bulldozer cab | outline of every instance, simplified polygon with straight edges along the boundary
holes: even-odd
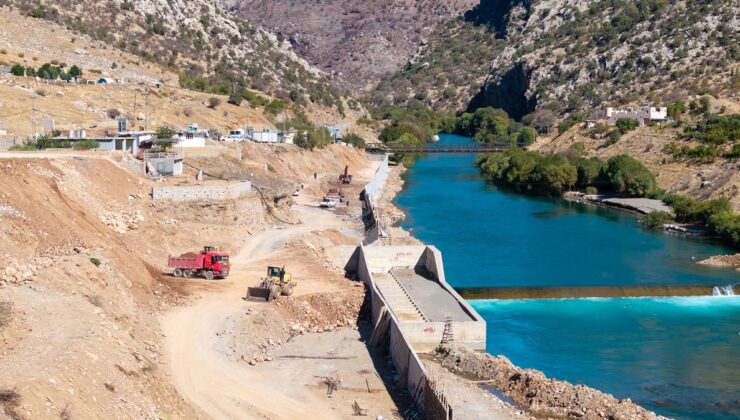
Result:
[[[270,278],[280,278],[281,276],[281,271],[282,271],[284,275],[284,272],[281,267],[271,266],[270,265],[267,269],[267,277]]]
[[[292,280],[292,276],[285,271],[285,267],[268,266],[267,271],[267,276],[263,278],[258,286],[248,288],[247,293],[246,300],[261,301],[266,301],[268,302],[277,298],[281,295],[288,296],[292,295],[295,284]]]

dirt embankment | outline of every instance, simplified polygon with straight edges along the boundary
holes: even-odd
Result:
[[[492,386],[504,393],[516,403],[537,417],[552,418],[611,419],[662,419],[664,418],[642,408],[628,399],[618,400],[612,396],[582,385],[573,385],[567,382],[548,378],[541,372],[534,370],[517,368],[504,356],[493,356],[486,353],[478,353],[462,346],[445,347],[437,353],[443,366],[461,375],[487,381]]]
[[[265,204],[255,195],[229,201],[176,203],[151,201],[149,191],[159,183],[140,178],[122,169],[104,153],[79,153],[75,156],[0,159],[0,292],[0,394],[0,412],[21,418],[79,417],[196,418],[199,412],[173,384],[159,320],[160,314],[228,284],[194,279],[185,284],[164,274],[167,255],[196,250],[207,244],[236,252],[250,242],[252,236],[271,228],[275,220],[265,212]],[[328,150],[311,154],[289,147],[271,171],[263,166],[251,169],[255,175],[297,184],[308,176],[312,160],[326,178],[340,174],[347,160],[352,170],[361,171],[361,153],[350,149]],[[307,332],[347,324],[343,321],[358,305],[354,302],[336,317],[318,318],[335,302],[315,303],[316,298],[296,296],[296,303],[280,304],[281,316],[290,329],[296,322],[290,313],[303,313],[304,299],[317,317],[309,323],[301,322]],[[238,299],[264,269],[262,262],[226,299]],[[253,152],[252,163],[274,162],[275,156],[268,149]],[[309,271],[308,277],[321,282],[325,275]],[[310,254],[298,256],[311,265]],[[273,236],[280,236],[282,231],[275,228]],[[302,196],[294,199],[313,201]],[[311,291],[310,281],[304,290]],[[282,169],[290,163],[293,169]]]

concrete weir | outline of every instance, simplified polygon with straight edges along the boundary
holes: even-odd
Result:
[[[430,389],[426,368],[416,353],[431,353],[440,345],[449,318],[455,342],[464,344],[475,350],[484,351],[486,346],[486,322],[446,281],[441,252],[433,246],[407,246],[359,245],[345,267],[346,271],[367,284],[371,300],[372,320],[374,328],[368,344],[372,346],[387,345],[392,360],[400,375],[399,384],[405,387],[416,402],[426,410],[438,407],[449,408],[437,392]],[[437,414],[426,412],[432,418],[438,418]],[[433,404],[433,400],[441,403]]]
[[[467,299],[475,300],[480,299],[553,299],[576,298],[643,297],[699,296],[711,296],[714,288],[710,285],[633,285],[631,286],[571,286],[557,287],[503,287],[481,288],[461,288],[457,291]]]

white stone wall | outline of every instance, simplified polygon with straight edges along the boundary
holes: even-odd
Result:
[[[152,190],[152,198],[154,201],[163,200],[184,201],[205,200],[218,200],[235,199],[251,192],[251,183],[247,181],[225,186],[219,186],[215,187],[207,186],[171,187],[154,187]]]

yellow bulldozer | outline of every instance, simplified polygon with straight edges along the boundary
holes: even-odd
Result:
[[[292,275],[286,272],[284,267],[268,266],[267,271],[267,275],[261,280],[259,285],[255,287],[249,287],[247,291],[246,299],[254,301],[271,301],[278,298],[280,295],[287,296],[291,295],[296,284],[292,279]]]

